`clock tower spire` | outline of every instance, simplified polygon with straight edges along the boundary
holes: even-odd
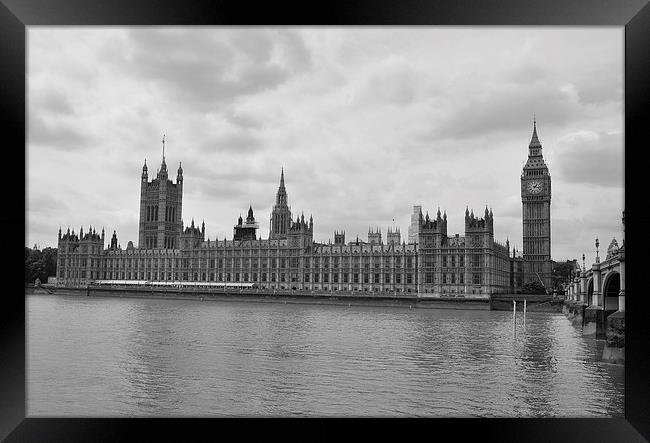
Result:
[[[551,192],[551,178],[548,168],[543,159],[542,148],[537,132],[536,119],[534,119],[533,133],[529,145],[528,158],[521,175],[522,216],[523,224],[523,251],[525,282],[534,281],[541,281],[547,289],[551,291],[552,283],[550,212]]]

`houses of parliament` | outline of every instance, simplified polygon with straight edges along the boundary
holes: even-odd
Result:
[[[492,294],[516,292],[526,282],[536,280],[551,288],[550,205],[552,180],[542,155],[542,148],[534,122],[527,160],[520,177],[522,202],[523,254],[511,249],[508,241],[500,242],[494,239],[494,214],[487,206],[481,215],[466,207],[464,235],[447,233],[447,214],[439,209],[432,217],[419,206],[414,206],[407,238],[402,240],[400,229],[387,229],[385,241],[380,229],[370,229],[366,240],[346,241],[344,230],[334,232],[333,238],[326,243],[314,242],[314,219],[292,213],[282,169],[274,205],[271,211],[269,237],[263,240],[251,206],[244,220],[241,215],[234,226],[232,239],[205,239],[205,224],[184,226],[182,219],[183,169],[179,163],[175,182],[170,178],[164,156],[157,175],[150,180],[146,160],[142,169],[140,192],[139,234],[137,248],[130,240],[123,250],[114,231],[107,245],[104,229],[99,234],[92,228],[58,233],[57,286],[75,287],[108,280],[144,281],[252,283],[256,288],[313,291],[349,291],[411,293],[432,297],[441,296],[487,298]]]

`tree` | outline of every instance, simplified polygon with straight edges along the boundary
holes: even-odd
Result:
[[[576,260],[568,260],[564,262],[553,263],[553,269],[552,280],[553,288],[559,290],[562,286],[564,284],[570,280],[571,274],[574,270],[576,265]]]
[[[47,282],[47,278],[51,276],[56,276],[56,269],[57,249],[48,247],[41,251],[36,248],[32,249],[25,247],[25,283],[33,283],[38,277],[42,283]]]
[[[524,284],[522,288],[522,293],[527,294],[546,294],[546,291],[544,287],[539,281],[534,280]]]

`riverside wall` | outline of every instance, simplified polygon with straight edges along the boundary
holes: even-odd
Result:
[[[104,287],[60,288],[50,287],[48,292],[37,289],[31,293],[44,295],[49,294],[75,296],[162,299],[211,301],[232,301],[286,303],[351,305],[368,306],[443,309],[471,309],[490,310],[489,299],[449,297],[419,297],[413,294],[397,295],[393,293],[378,293],[348,292],[338,291],[333,293],[281,290],[271,291],[254,290],[248,291],[218,291],[203,289],[155,288],[110,288]]]
[[[584,336],[599,340],[605,341],[602,357],[603,361],[618,364],[624,364],[625,360],[625,315],[624,311],[617,311],[613,312],[604,310],[593,306],[589,307],[584,302],[568,300],[564,302],[562,313],[563,311],[567,318],[576,328],[579,328]]]

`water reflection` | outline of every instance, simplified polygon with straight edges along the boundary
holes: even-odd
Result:
[[[502,312],[283,304],[122,299],[89,299],[29,296],[28,301],[28,415],[133,415],[340,416],[588,416],[623,415],[623,367],[599,362],[602,342],[586,339],[561,315],[527,313],[525,328],[519,317],[516,336],[512,331],[512,313]]]

